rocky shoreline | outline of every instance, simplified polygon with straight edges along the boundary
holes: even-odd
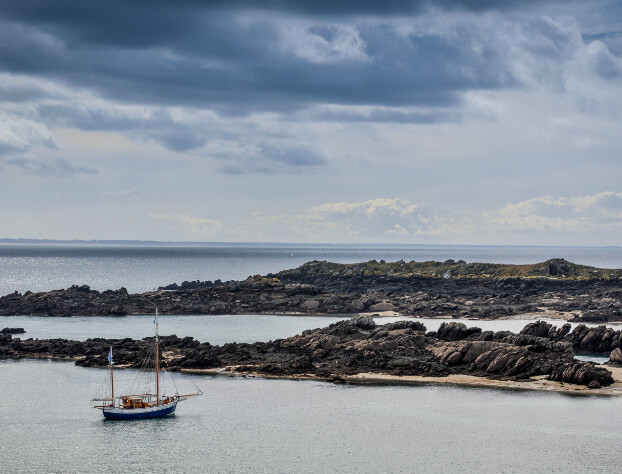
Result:
[[[581,386],[596,390],[618,383],[607,368],[573,358],[576,349],[593,352],[604,349],[610,351],[611,365],[622,364],[622,332],[604,328],[586,328],[580,326],[570,333],[566,327],[557,328],[543,322],[528,324],[520,333],[484,331],[455,322],[443,323],[437,331],[427,331],[422,322],[404,321],[378,326],[370,316],[358,316],[321,328],[308,330],[299,335],[279,340],[249,344],[230,343],[219,346],[199,342],[190,337],[165,336],[161,338],[164,365],[174,370],[208,371],[212,373],[225,373],[302,378],[315,378],[337,382],[355,383],[360,374],[373,374],[366,377],[423,377],[430,380],[466,377],[519,383],[539,380]],[[107,365],[108,347],[113,346],[116,364],[123,367],[139,368],[144,358],[144,352],[150,344],[150,338],[139,340],[126,339],[114,340],[96,338],[85,341],[17,339],[10,334],[0,335],[0,358],[41,358],[74,359],[77,365],[88,367],[103,367]]]
[[[622,270],[609,270],[577,265],[561,259],[555,259],[532,265],[471,264],[460,261],[432,262],[369,262],[357,264],[338,264],[314,261],[297,268],[263,276],[255,275],[243,281],[196,281],[169,285],[152,292],[129,294],[126,289],[95,291],[84,285],[56,291],[15,293],[0,297],[0,315],[44,315],[48,316],[97,315],[117,316],[153,313],[155,306],[164,314],[349,314],[391,312],[404,316],[494,319],[529,314],[557,317],[576,322],[599,322],[622,321]]]

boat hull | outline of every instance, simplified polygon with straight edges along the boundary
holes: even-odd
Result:
[[[102,410],[104,417],[111,420],[121,420],[164,417],[174,413],[177,405],[177,400],[168,404],[145,408],[126,409],[122,408],[103,407]]]

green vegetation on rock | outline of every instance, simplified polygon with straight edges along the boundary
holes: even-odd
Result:
[[[321,275],[366,277],[377,276],[387,276],[405,278],[410,277],[455,278],[559,278],[582,279],[622,279],[622,269],[606,269],[576,264],[562,259],[551,259],[541,263],[520,265],[509,264],[473,263],[467,263],[462,260],[455,261],[450,259],[443,262],[432,261],[420,262],[413,261],[407,262],[402,261],[390,262],[372,260],[364,263],[342,264],[320,261],[309,262],[295,269],[280,272],[281,275]]]

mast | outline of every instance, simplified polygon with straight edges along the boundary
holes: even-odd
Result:
[[[109,355],[108,354],[108,359],[110,363],[111,379],[111,396],[113,405],[114,407],[114,382],[113,363],[112,350],[112,346],[110,346]]]
[[[155,321],[155,350],[156,380],[156,405],[159,405],[159,345],[158,324],[157,319],[158,313],[158,309],[156,308],[155,318],[154,323]]]

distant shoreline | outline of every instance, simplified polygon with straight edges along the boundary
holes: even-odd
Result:
[[[301,248],[322,248],[326,247],[359,248],[394,248],[398,249],[419,248],[521,248],[582,249],[620,249],[622,246],[610,245],[595,246],[577,245],[559,245],[497,244],[493,245],[481,244],[444,244],[422,243],[384,243],[380,242],[364,243],[332,243],[328,242],[320,243],[284,242],[255,242],[187,241],[163,241],[141,240],[116,240],[80,239],[41,239],[19,238],[0,238],[0,244],[34,244],[93,245],[105,245],[116,246],[123,245],[166,246],[170,245],[177,246],[248,247]]]
[[[244,280],[184,281],[181,285],[174,283],[153,291],[142,293],[130,293],[125,289],[97,291],[85,285],[44,292],[16,292],[0,297],[0,316],[29,315],[58,316],[122,316],[134,314],[151,314],[157,307],[162,314],[371,314],[379,314],[440,318],[495,319],[517,317],[527,314],[555,317],[575,322],[605,322],[622,320],[622,270],[607,269],[575,264],[560,258],[526,265],[475,263],[449,259],[443,262],[433,261],[388,262],[372,260],[360,263],[344,264],[315,260],[290,270],[251,276]]]

